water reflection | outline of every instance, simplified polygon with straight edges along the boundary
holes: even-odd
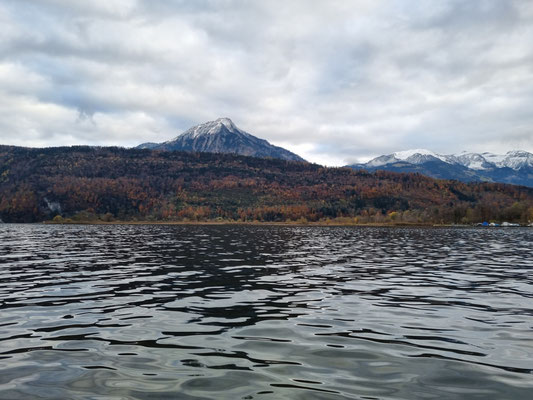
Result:
[[[339,399],[343,398],[392,399],[530,398],[533,387],[533,338],[532,230],[525,229],[426,229],[204,226],[53,226],[7,225],[0,227],[0,398],[200,399],[205,398]]]

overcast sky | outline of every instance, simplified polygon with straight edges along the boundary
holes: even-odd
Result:
[[[301,0],[221,1],[137,0],[1,0],[0,5],[0,143],[28,146],[48,146],[80,144],[133,146],[146,141],[165,142],[191,126],[220,117],[230,117],[239,128],[295,152],[310,161],[331,165],[340,165],[410,148],[425,148],[441,153],[468,151],[503,153],[516,148],[533,152],[533,1],[491,0],[382,0]]]

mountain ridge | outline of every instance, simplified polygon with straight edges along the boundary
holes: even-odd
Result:
[[[369,171],[384,170],[398,172],[417,172],[434,178],[447,179],[454,179],[466,182],[498,182],[523,185],[533,187],[533,154],[522,150],[512,150],[504,154],[464,152],[457,154],[442,155],[426,149],[413,149],[379,156],[365,163],[353,164],[347,166],[354,169],[364,169]]]

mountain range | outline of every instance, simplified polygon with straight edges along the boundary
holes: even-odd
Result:
[[[373,159],[366,163],[347,165],[353,169],[364,169],[370,172],[381,170],[409,173],[415,172],[435,178],[459,180],[466,182],[496,182],[516,184],[533,187],[533,154],[525,151],[516,150],[500,155],[486,152],[482,153],[464,152],[457,154],[442,155],[425,149],[413,149],[380,156]],[[269,158],[293,161],[305,161],[303,158],[285,149],[271,144],[267,141],[259,138],[238,128],[229,118],[220,118],[190,128],[173,139],[160,143],[142,143],[136,149],[149,149],[163,151],[176,151],[218,153],[225,153],[264,158]]]
[[[256,137],[236,127],[234,123],[228,118],[220,118],[214,121],[211,121],[192,127],[172,140],[161,143],[144,143],[136,147],[142,149],[148,149],[172,151],[206,152],[215,153],[229,153],[264,158],[273,158],[296,161],[306,161],[294,153],[280,147],[272,145],[268,141]]]
[[[425,149],[413,149],[380,156],[371,160],[366,163],[354,164],[347,166],[354,169],[364,169],[371,172],[378,170],[384,170],[398,172],[417,172],[431,177],[443,179],[453,179],[468,182],[498,182],[522,185],[533,187],[533,154],[525,151],[515,150],[502,155],[485,152],[481,153],[464,152],[459,154],[441,155]]]

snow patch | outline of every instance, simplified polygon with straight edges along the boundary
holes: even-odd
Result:
[[[224,127],[229,131],[233,133],[241,132],[229,118],[225,117],[226,118],[220,118],[214,121],[210,121],[193,127],[189,129],[177,137],[186,136],[195,139],[201,136],[205,136],[216,135]]]

